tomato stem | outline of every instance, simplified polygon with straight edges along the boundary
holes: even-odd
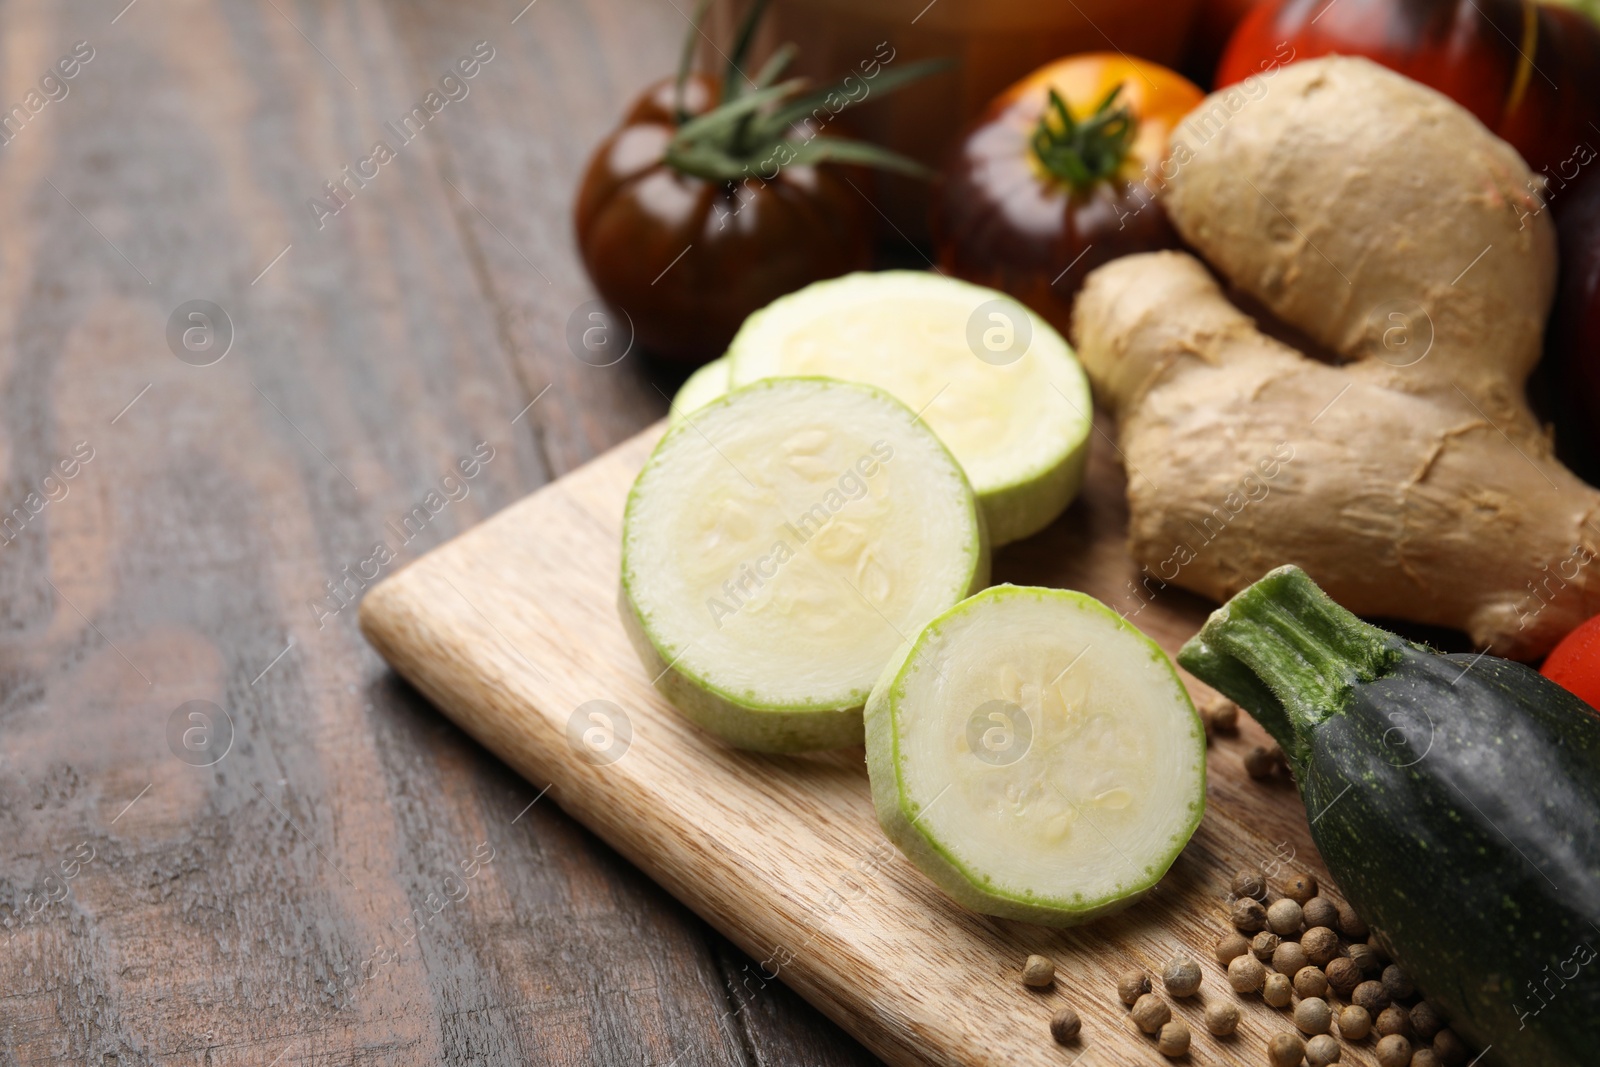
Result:
[[[1138,125],[1130,106],[1116,103],[1123,87],[1120,83],[1110,91],[1091,115],[1080,121],[1073,117],[1066,101],[1053,87],[1048,90],[1048,102],[1032,137],[1033,152],[1047,171],[1080,192],[1115,175],[1127,157]]]
[[[698,36],[711,0],[699,0],[691,21],[691,30],[686,36],[680,57],[674,90],[674,107],[676,124],[680,126],[689,121],[690,117],[686,104],[686,86],[692,67],[695,48]]]
[[[758,72],[750,87],[743,87],[741,68],[768,0],[755,0],[741,24],[717,105],[699,115],[689,116],[684,105],[684,89],[698,31],[698,15],[683,52],[678,84],[677,129],[664,152],[664,162],[678,172],[710,181],[734,182],[756,177],[770,181],[782,167],[792,164],[807,166],[830,162],[880,168],[922,178],[931,176],[923,165],[880,146],[822,134],[836,115],[872,96],[881,96],[951,65],[946,60],[925,60],[879,71],[865,79],[852,74],[833,85],[808,91],[805,79],[795,78],[773,84],[794,56],[794,45],[781,46]]]

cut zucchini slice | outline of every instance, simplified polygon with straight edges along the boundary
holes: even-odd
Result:
[[[875,807],[884,832],[918,867],[960,903],[980,913],[1056,926],[1076,925],[1124,907],[1159,881],[1196,829],[1204,811],[1205,742],[1202,724],[1170,661],[1160,648],[1099,601],[1077,592],[1004,585],[986,589],[933,620],[886,668],[866,707],[867,756]]]
[[[989,580],[989,555],[979,507],[958,463],[909,409],[886,393],[858,384],[815,378],[784,378],[739,389],[693,413],[664,436],[633,486],[624,518],[621,577],[623,618],[654,683],[686,716],[737,746],[766,751],[796,751],[861,743],[861,708],[884,665],[904,639]]]
[[[699,368],[688,377],[672,399],[668,417],[669,426],[676,425],[686,417],[712,401],[726,394],[729,389],[728,361],[724,358],[719,358]]]
[[[961,462],[985,511],[991,541],[996,546],[1031,535],[1046,526],[1072,502],[1083,480],[1092,410],[1088,381],[1069,345],[1049,324],[1003,293],[931,273],[890,271],[852,274],[816,283],[779,299],[748,318],[729,347],[730,379],[734,387],[777,375],[822,375],[865,382],[892,393],[921,415]]]

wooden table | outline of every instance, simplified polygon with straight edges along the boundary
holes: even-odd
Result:
[[[573,250],[567,210],[587,153],[633,93],[673,65],[687,0],[325,0],[37,0],[0,7],[0,103],[25,105],[0,153],[0,508],[12,516],[0,537],[0,1064],[669,1064],[853,1064],[871,1058],[780,984],[734,1016],[729,986],[744,957],[444,720],[389,671],[358,634],[351,600],[374,569],[385,574],[659,418],[675,382],[631,358],[605,369],[579,362],[565,343],[568,314],[593,296]],[[481,40],[494,55],[408,144],[389,131]],[[382,138],[396,153],[334,213],[308,207]],[[30,88],[81,40],[76,76],[25,102]],[[379,940],[410,942],[393,960],[373,956]]]

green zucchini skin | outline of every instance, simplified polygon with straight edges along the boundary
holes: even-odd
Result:
[[[1181,664],[1249,709],[1279,741],[1290,759],[1318,849],[1340,888],[1459,1033],[1487,1053],[1481,1062],[1533,1067],[1600,1063],[1600,720],[1578,698],[1521,664],[1496,658],[1437,654],[1362,623],[1325,598],[1302,573],[1285,568],[1234,599],[1179,656]],[[1314,643],[1324,625],[1338,628],[1341,640],[1366,640],[1366,652],[1331,670]],[[1283,582],[1296,586],[1284,613]],[[1306,619],[1327,607],[1339,615]],[[1277,617],[1258,611],[1269,600]],[[1317,606],[1303,585],[1327,602]]]
[[[1294,768],[1317,847],[1352,905],[1391,944],[1397,959],[1464,1037],[1507,1064],[1536,1067],[1600,1062],[1600,967],[1596,964],[1600,917],[1600,722],[1573,696],[1522,664],[1490,657],[1442,656],[1407,648],[1385,677],[1354,687],[1346,708],[1315,728],[1307,758]]]

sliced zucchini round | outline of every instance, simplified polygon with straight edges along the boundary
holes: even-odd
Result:
[[[730,379],[734,387],[776,375],[823,375],[865,382],[890,392],[920,414],[959,459],[984,508],[992,543],[997,546],[1036,533],[1061,513],[1078,493],[1084,475],[1092,411],[1088,381],[1068,343],[1049,324],[1003,293],[932,273],[889,271],[851,274],[813,284],[777,300],[747,319],[729,347]]]
[[[678,424],[686,417],[712,401],[726,394],[729,389],[728,361],[723,357],[701,366],[687,378],[672,399],[668,416],[669,426]]]
[[[1202,724],[1168,657],[1155,644],[1099,601],[1071,591],[1002,585],[982,591],[936,618],[899,652],[874,688],[865,712],[867,756],[875,807],[884,832],[919,868],[961,904],[981,913],[1056,926],[1075,925],[1126,906],[1158,882],[1197,828],[1205,806],[1205,742]]]
[[[766,751],[794,751],[861,743],[861,708],[880,672],[901,642],[988,580],[989,556],[981,512],[957,461],[909,409],[885,392],[858,384],[815,378],[783,378],[736,390],[691,414],[661,440],[632,488],[624,520],[621,573],[623,618],[654,683],[686,716],[737,746]]]

